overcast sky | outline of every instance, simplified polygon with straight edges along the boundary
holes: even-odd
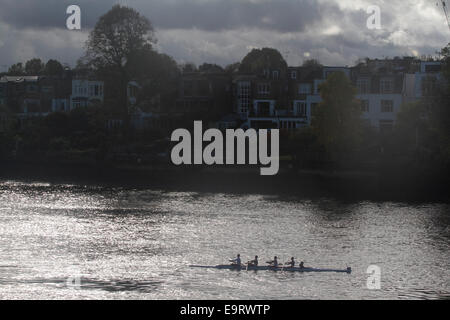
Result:
[[[84,42],[99,16],[107,12],[114,4],[119,3],[133,7],[151,20],[156,31],[158,50],[174,57],[178,62],[192,62],[199,64],[206,62],[224,65],[239,61],[253,48],[268,47],[278,48],[290,65],[299,65],[308,57],[315,58],[328,65],[352,65],[358,58],[411,55],[432,54],[450,42],[450,33],[442,8],[437,6],[439,0],[234,0],[71,0],[0,0],[0,71],[15,62],[22,62],[37,56],[46,61],[51,57],[73,66],[84,50]],[[66,29],[66,8],[71,4],[80,5],[82,12],[82,31],[70,31]],[[369,5],[378,5],[381,9],[381,30],[370,30],[365,26],[369,15],[366,11]]]

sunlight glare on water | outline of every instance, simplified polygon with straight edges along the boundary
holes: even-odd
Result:
[[[450,268],[450,205],[437,203],[345,202],[333,199],[308,200],[276,196],[189,193],[152,190],[7,181],[0,183],[0,298],[5,299],[278,299],[435,299],[450,298],[449,272]],[[353,274],[327,273],[252,272],[209,269],[192,269],[189,265],[223,265],[238,252],[245,261],[259,254],[261,263],[277,255],[285,262],[292,256],[304,261],[307,266],[344,269],[351,265]],[[368,290],[366,269],[374,264],[382,269],[381,290]],[[70,279],[79,279],[80,287],[74,286]]]

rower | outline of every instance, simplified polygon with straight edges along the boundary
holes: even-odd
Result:
[[[255,256],[254,260],[252,260],[248,262],[248,266],[258,266],[258,256]]]
[[[302,262],[304,261],[300,262],[299,268],[302,269],[304,269],[304,262]]]
[[[240,254],[238,254],[236,259],[232,259],[228,261],[232,262],[232,265],[239,266],[241,266],[241,261]]]
[[[272,267],[277,268],[278,266],[277,256],[275,256],[273,261],[268,261],[267,263]]]
[[[284,263],[287,265],[291,267],[292,268],[296,267],[295,266],[295,258],[293,257],[292,256],[291,261]]]

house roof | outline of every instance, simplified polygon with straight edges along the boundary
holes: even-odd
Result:
[[[39,76],[2,76],[4,77],[0,78],[0,82],[4,83],[11,82],[19,83],[24,82],[36,82],[39,80]]]

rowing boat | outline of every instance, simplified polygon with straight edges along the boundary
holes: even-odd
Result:
[[[213,269],[226,270],[249,271],[275,271],[298,272],[327,272],[346,273],[350,274],[352,270],[349,266],[347,269],[329,269],[309,268],[289,267],[285,267],[279,266],[281,267],[263,266],[240,266],[228,265],[206,266],[192,265],[189,267],[194,268]]]

